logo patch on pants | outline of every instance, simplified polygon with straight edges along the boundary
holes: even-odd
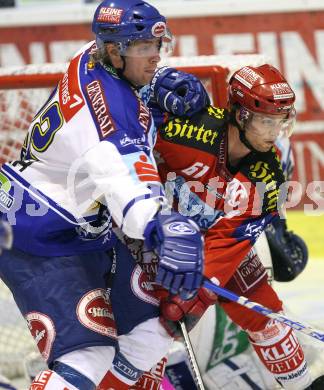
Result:
[[[147,275],[143,271],[141,267],[138,264],[134,269],[131,278],[131,287],[134,294],[136,296],[143,301],[151,304],[157,306],[159,305],[159,300],[155,294],[154,283],[148,279]]]
[[[30,312],[25,316],[27,323],[28,327],[32,335],[43,358],[46,360],[49,358],[54,340],[56,336],[55,326],[51,318],[44,314],[39,312]]]
[[[302,375],[306,369],[303,351],[292,329],[290,329],[286,334],[278,335],[274,338],[274,342],[272,344],[269,339],[266,345],[260,345],[254,341],[253,346],[260,359],[271,373],[275,374],[276,376],[285,374],[288,379],[292,379]],[[284,334],[284,331],[280,332]]]
[[[112,338],[117,338],[117,333],[113,314],[111,305],[105,289],[95,289],[85,294],[81,299],[77,307],[76,311],[79,321],[86,327],[96,332]]]
[[[251,292],[253,288],[254,289],[265,279],[266,275],[266,271],[257,254],[252,249],[248,255],[244,259],[239,266],[233,276],[233,278],[237,285],[237,289],[232,286],[226,286],[240,295],[245,294],[249,291]]]

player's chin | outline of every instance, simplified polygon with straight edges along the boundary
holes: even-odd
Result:
[[[153,78],[155,71],[145,71],[143,77],[144,81],[145,79],[145,84],[150,84]]]
[[[150,84],[152,80],[153,76],[150,76],[146,74],[142,74],[142,75],[135,77],[137,78],[132,80],[133,85],[140,87]]]
[[[266,152],[270,151],[274,144],[273,142],[269,143],[265,143],[261,145],[259,145],[256,147],[254,148],[260,152]]]

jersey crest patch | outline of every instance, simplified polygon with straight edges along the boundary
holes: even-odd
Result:
[[[28,327],[33,337],[42,356],[47,361],[51,352],[53,343],[56,336],[55,326],[51,318],[44,314],[39,312],[30,312],[25,316],[27,323]]]
[[[110,113],[101,84],[99,80],[95,80],[90,83],[86,85],[86,89],[90,104],[90,106],[93,116],[100,138],[102,139],[115,132],[115,125]]]
[[[76,311],[79,321],[86,327],[96,332],[109,337],[113,338],[117,338],[117,334],[116,327],[111,305],[105,289],[95,289],[85,294],[81,299],[78,304]]]

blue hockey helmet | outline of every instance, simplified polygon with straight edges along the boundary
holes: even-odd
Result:
[[[102,47],[103,43],[110,42],[117,43],[123,55],[128,45],[133,41],[160,38],[162,43],[163,38],[172,41],[171,36],[167,28],[165,17],[161,15],[157,9],[151,5],[141,0],[104,0],[96,9],[92,25],[92,30],[96,37],[96,42],[98,47]]]

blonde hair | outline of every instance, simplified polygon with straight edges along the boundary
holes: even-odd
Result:
[[[110,43],[111,42],[106,42],[108,43],[104,43],[101,47],[96,46],[98,47],[90,54],[90,60],[94,65],[99,62],[107,65],[112,65],[111,62],[110,57],[106,49],[106,45]]]

